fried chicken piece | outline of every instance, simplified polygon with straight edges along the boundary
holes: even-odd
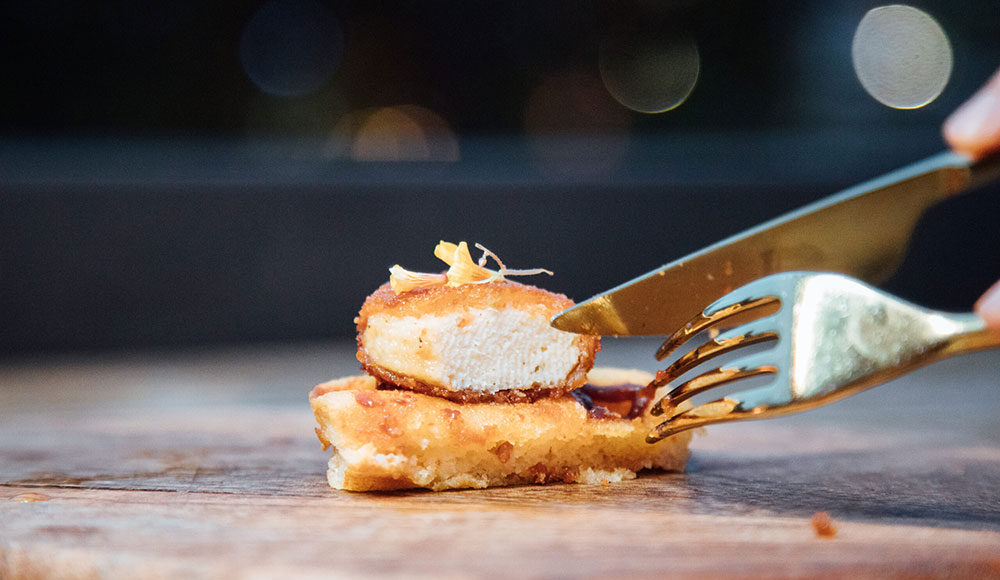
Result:
[[[507,279],[484,283],[458,285],[433,285],[397,293],[387,283],[367,298],[357,319],[358,358],[364,371],[377,379],[381,387],[399,387],[464,403],[493,401],[522,402],[563,395],[583,384],[599,349],[599,337],[573,334],[550,328],[549,321],[552,316],[573,304],[567,297]]]

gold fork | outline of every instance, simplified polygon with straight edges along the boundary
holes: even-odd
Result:
[[[656,376],[655,387],[663,387],[709,359],[758,343],[777,342],[773,349],[745,356],[683,382],[654,404],[651,414],[669,416],[646,437],[650,444],[687,429],[715,423],[779,416],[815,408],[881,384],[924,365],[966,352],[1000,346],[1000,335],[988,330],[983,320],[973,313],[951,314],[921,308],[839,273],[787,272],[758,279],[726,295],[704,309],[703,313],[672,334],[657,351],[657,360],[663,360],[699,332],[730,328],[679,358]],[[761,375],[774,375],[770,384],[729,395],[678,413],[676,405],[712,388]],[[737,323],[753,316],[752,322]]]

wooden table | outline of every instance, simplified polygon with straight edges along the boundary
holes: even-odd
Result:
[[[331,490],[323,479],[327,457],[315,437],[305,394],[317,381],[357,371],[350,344],[323,344],[14,361],[0,366],[0,578],[74,578],[545,577],[937,577],[1000,577],[1000,352],[981,353],[942,363],[827,408],[785,419],[710,427],[695,443],[687,474],[648,473],[634,481],[608,486],[561,485],[434,493],[353,494]],[[600,363],[654,369],[652,341],[607,341]],[[838,529],[834,538],[818,537],[809,520],[819,510],[830,512]]]

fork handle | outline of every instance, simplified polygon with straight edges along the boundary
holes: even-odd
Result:
[[[996,151],[991,154],[970,163],[968,181],[964,189],[974,189],[996,181],[1000,178],[1000,151]]]
[[[939,351],[942,358],[953,356],[974,351],[1000,347],[1000,332],[988,327],[984,319],[973,313],[965,314],[951,314],[946,317],[957,325],[957,331],[946,342],[943,348]]]

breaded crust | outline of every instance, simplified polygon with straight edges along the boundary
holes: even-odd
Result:
[[[483,403],[459,405],[440,398],[412,392],[378,390],[374,377],[354,376],[323,383],[310,392],[310,401],[319,427],[315,430],[324,447],[335,448],[328,470],[329,485],[337,489],[360,491],[423,488],[438,490],[536,483],[571,482],[598,484],[632,478],[642,469],[682,470],[688,456],[689,433],[683,433],[652,445],[645,442],[646,433],[659,421],[645,412],[635,419],[593,417],[573,395],[524,403]],[[590,385],[613,387],[620,384],[644,384],[654,378],[646,372],[596,368]]]
[[[358,331],[362,333],[370,316],[379,312],[391,311],[395,316],[412,316],[434,314],[453,310],[460,299],[463,308],[500,308],[506,306],[515,306],[523,310],[531,310],[541,316],[549,317],[573,305],[573,301],[564,295],[553,293],[537,287],[507,280],[483,284],[466,284],[458,286],[439,285],[420,288],[398,294],[393,291],[389,283],[383,284],[364,301],[357,320]]]
[[[383,390],[404,389],[441,398],[461,404],[494,402],[501,403],[529,403],[540,399],[564,396],[585,382],[588,366],[581,363],[567,378],[566,385],[556,388],[523,388],[506,389],[492,393],[482,393],[465,390],[454,390],[421,381],[409,376],[399,374],[374,364],[362,362],[362,370],[378,380],[378,389]]]
[[[358,332],[358,359],[363,370],[377,379],[381,386],[393,386],[448,399],[460,403],[500,402],[511,403],[531,402],[543,398],[560,397],[582,385],[600,347],[600,336],[568,335],[576,355],[567,371],[558,380],[543,384],[536,381],[529,381],[497,390],[482,390],[462,388],[392,368],[372,355],[366,342],[366,330],[373,317],[412,318],[427,321],[440,317],[450,316],[456,320],[456,333],[463,325],[474,323],[476,316],[487,312],[516,310],[538,320],[538,324],[547,328],[548,320],[557,313],[574,304],[568,297],[531,286],[505,280],[486,284],[469,284],[453,287],[443,285],[421,288],[399,294],[395,293],[388,284],[384,284],[366,299],[356,320]],[[433,348],[431,344],[406,350],[422,357],[421,348]],[[496,357],[503,357],[505,353],[498,351]]]

